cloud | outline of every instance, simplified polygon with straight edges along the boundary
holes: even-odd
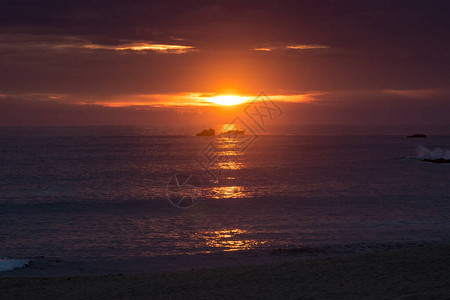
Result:
[[[258,47],[260,48],[255,48],[251,50],[258,51],[265,51],[269,52],[275,50],[275,48],[265,47]]]
[[[215,93],[188,92],[186,93],[156,94],[140,94],[118,95],[111,97],[103,97],[92,102],[88,101],[83,102],[84,105],[88,103],[112,107],[141,106],[164,107],[198,107],[217,106],[211,98],[223,95]],[[285,95],[281,94],[272,94],[268,96],[271,100],[280,102],[299,103],[312,102],[317,100],[321,95],[325,95],[327,93],[319,92],[307,92],[303,93]],[[238,95],[251,101],[254,96],[250,95]]]
[[[21,94],[0,94],[0,99],[20,99],[34,101],[56,100],[61,101],[66,100],[70,98],[70,94],[52,93],[23,93]]]
[[[148,41],[138,41],[120,40],[115,44],[94,43],[86,38],[77,36],[37,35],[21,34],[23,35],[12,35],[0,34],[0,40],[1,44],[0,49],[8,49],[12,50],[19,49],[46,49],[55,50],[74,49],[105,50],[118,51],[123,53],[130,52],[143,52],[152,51],[160,53],[177,54],[181,54],[194,51],[199,51],[196,47],[188,45],[170,44],[156,43]]]
[[[109,107],[145,106],[156,107],[187,107],[206,106],[211,105],[205,99],[204,94],[200,93],[195,93],[188,92],[184,93],[154,94],[127,94],[107,96],[96,97],[96,99],[86,100],[82,104],[94,104]]]
[[[216,106],[212,98],[225,95],[218,93],[186,92],[180,93],[154,94],[120,94],[91,96],[87,95],[76,95],[52,93],[37,93],[15,94],[0,94],[0,99],[10,99],[13,101],[19,99],[21,100],[32,101],[36,103],[41,102],[65,103],[73,105],[96,105],[106,107],[155,107],[178,108],[182,107],[189,108]],[[317,101],[322,96],[328,94],[323,92],[316,92],[308,92],[289,94],[269,94],[268,96],[271,100],[279,102],[298,103],[303,103]],[[251,101],[256,95],[243,95],[235,95]]]
[[[258,51],[264,51],[268,52],[273,51],[279,50],[277,51],[284,50],[309,50],[326,49],[330,48],[329,46],[312,44],[287,44],[289,45],[275,46],[265,46],[254,48],[251,50]]]
[[[383,90],[382,92],[386,94],[394,95],[399,96],[410,98],[427,98],[435,96],[442,94],[442,90],[428,89],[411,89],[407,90],[397,89],[392,89],[390,90]]]
[[[133,94],[77,95],[54,93],[0,94],[0,99],[18,99],[37,102],[42,102],[67,103],[73,105],[96,105],[104,107],[117,108],[122,107],[147,108],[184,108],[215,107],[218,105],[211,99],[218,96],[232,95],[228,93],[192,92],[180,92],[178,93],[159,93]],[[441,90],[433,90],[348,90],[326,91],[284,91],[277,93],[268,93],[268,98],[273,101],[290,104],[309,104],[332,105],[361,106],[369,106],[372,108],[377,105],[382,106],[391,101],[398,103],[406,104],[407,98],[419,100],[430,97],[437,97],[442,98],[448,96],[448,92]],[[255,95],[235,93],[234,95],[245,98],[250,101],[255,97]]]
[[[57,126],[64,125],[138,125],[161,124],[187,124],[199,120],[198,115],[202,111],[194,110],[182,110],[152,107],[109,107],[100,105],[88,104],[73,104],[62,102],[45,100],[39,101],[15,98],[0,98],[0,125],[33,125]]]
[[[208,99],[218,95],[214,93],[188,93],[156,94],[141,94],[105,95],[97,97],[51,93],[17,94],[1,94],[0,99],[0,125],[138,125],[161,124],[214,124],[227,121],[241,112],[244,106],[225,107],[209,103]],[[382,90],[349,90],[345,91],[313,91],[281,93],[268,93],[269,98],[277,102],[284,112],[281,123],[295,125],[306,124],[448,124],[448,113],[450,109],[447,92],[426,101],[421,98],[407,98],[401,95],[387,94]]]
[[[329,48],[328,46],[320,45],[289,45],[285,47],[286,49],[301,50],[321,49],[325,49]]]
[[[94,44],[87,44],[82,46],[83,48],[92,49],[96,49],[94,50],[100,49],[120,51],[132,50],[133,51],[155,51],[161,53],[173,53],[180,54],[198,50],[194,46],[174,45],[161,44],[141,43],[130,43],[126,44],[122,44],[117,46],[113,46]]]

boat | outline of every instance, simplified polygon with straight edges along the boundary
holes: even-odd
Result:
[[[408,138],[426,138],[428,137],[424,134],[416,134],[412,135],[406,137]]]
[[[196,136],[215,136],[215,130],[212,128],[208,128],[210,129],[206,129],[201,132],[196,134]]]

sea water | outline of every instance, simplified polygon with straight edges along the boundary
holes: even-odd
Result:
[[[339,245],[402,243],[448,243],[450,239],[450,165],[421,162],[420,155],[449,154],[450,135],[437,135],[422,139],[407,139],[405,135],[261,135],[244,147],[237,142],[238,137],[221,136],[211,137],[198,137],[191,135],[172,135],[154,128],[119,127],[5,127],[0,129],[0,257],[15,259],[41,258],[66,261],[115,260],[138,260],[153,257],[241,251]],[[195,187],[195,206],[179,209],[167,200],[168,191],[175,174],[193,174],[199,180]],[[205,167],[205,161],[199,163],[199,157],[211,163]],[[189,199],[191,190],[185,190]]]

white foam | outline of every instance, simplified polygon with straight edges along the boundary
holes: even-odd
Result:
[[[17,268],[21,268],[25,266],[30,263],[30,260],[28,259],[0,259],[0,272],[4,272],[12,270]]]
[[[422,159],[440,159],[438,158],[450,159],[450,150],[445,150],[440,148],[436,148],[433,150],[428,149],[428,148],[423,146],[419,146],[417,149],[417,158]]]

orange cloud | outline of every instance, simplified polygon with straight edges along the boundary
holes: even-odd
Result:
[[[320,45],[289,45],[285,47],[288,49],[301,50],[318,49],[325,49],[329,48],[328,46]]]
[[[237,98],[236,105],[243,104],[250,102],[254,99],[255,95],[248,95],[234,94],[234,95],[215,93],[187,92],[181,93],[157,94],[130,94],[114,95],[92,96],[85,96],[65,94],[49,93],[4,94],[0,94],[0,99],[5,98],[25,99],[40,102],[45,102],[49,101],[77,105],[98,105],[106,107],[131,107],[139,108],[154,107],[177,108],[192,108],[192,109],[204,107],[223,107],[223,101],[217,101],[227,97],[231,98],[232,102]],[[319,100],[320,96],[328,94],[324,92],[304,92],[306,93],[276,94],[269,94],[268,96],[271,100],[279,102],[299,103],[312,102]]]
[[[154,94],[139,94],[115,96],[109,98],[105,97],[94,101],[83,102],[82,104],[96,104],[111,107],[140,106],[167,107],[194,107],[219,106],[214,99],[221,95],[214,93],[193,93]],[[309,92],[301,94],[292,94],[286,95],[278,94],[268,95],[269,98],[274,101],[296,103],[302,103],[315,101],[319,96],[324,95],[324,93],[316,92]],[[240,95],[240,97],[245,98],[250,101],[254,98],[250,95]]]
[[[251,50],[258,51],[272,51],[276,48],[264,47],[259,47],[261,48],[255,48]]]
[[[97,99],[91,102],[89,100],[83,104],[90,103],[111,107],[138,106],[168,107],[201,106],[206,106],[212,104],[207,101],[206,95],[202,93],[173,93],[169,94],[140,94],[118,95],[107,97],[102,97],[102,99]]]
[[[194,51],[199,51],[196,47],[189,45],[154,43],[150,41],[139,41],[121,40],[119,45],[110,45],[98,43],[94,43],[87,39],[81,37],[71,36],[60,36],[48,35],[37,37],[36,36],[27,34],[11,35],[0,34],[0,48],[13,49],[27,49],[31,48],[60,50],[71,49],[109,50],[116,51],[153,51],[161,53],[172,53],[179,54]],[[182,41],[182,39],[177,39],[177,41]]]
[[[278,50],[305,50],[322,49],[326,49],[331,47],[323,45],[305,44],[300,44],[298,45],[292,44],[290,45],[279,46],[275,46],[269,47],[270,46],[264,47],[260,47],[254,48],[251,50],[258,51],[264,51],[268,52]]]
[[[127,50],[138,51],[154,51],[162,53],[185,53],[197,50],[194,46],[175,45],[163,44],[139,43],[127,43],[129,44],[124,44],[117,46],[112,46],[96,44],[91,44],[83,45],[82,48],[93,49],[101,49],[121,51]]]

